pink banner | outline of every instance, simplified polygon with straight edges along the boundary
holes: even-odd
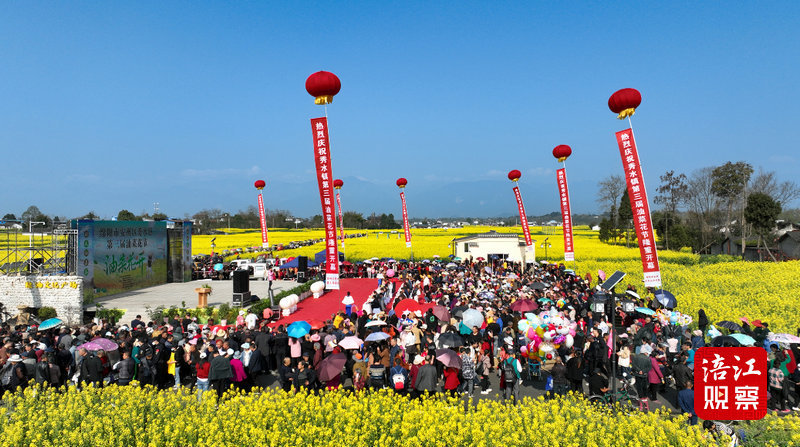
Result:
[[[343,213],[341,203],[340,194],[337,190],[336,196],[336,200],[339,220],[340,234],[340,238],[343,249],[344,247],[344,232],[343,217]]]
[[[526,244],[527,248],[532,246],[532,240],[530,235],[530,231],[524,206],[518,186],[515,185],[513,188],[514,193],[517,203],[520,216],[520,221],[521,223]]]
[[[260,222],[262,241],[262,248],[268,248],[268,232],[265,214],[265,210],[263,202],[263,197],[261,192],[259,192],[258,197],[258,209]]]
[[[409,224],[405,196],[403,191],[401,191],[400,194],[402,205],[402,213],[404,230],[406,246],[410,248],[412,244],[411,243],[411,236]]]
[[[646,287],[660,287],[662,283],[657,253],[655,235],[653,228],[642,171],[632,129],[627,129],[616,133],[627,184],[634,225],[639,245],[643,268],[644,283]]]
[[[561,169],[557,170],[557,178],[559,190],[559,194],[563,226],[564,248],[564,257],[565,261],[574,261],[574,254],[573,237],[571,217],[571,213],[566,173],[565,167]]]
[[[336,232],[335,207],[333,193],[333,179],[331,165],[331,157],[328,132],[327,117],[311,119],[312,132],[314,136],[314,153],[322,210],[323,223],[325,227],[326,237],[326,288],[339,290],[339,267],[338,248],[336,242]]]

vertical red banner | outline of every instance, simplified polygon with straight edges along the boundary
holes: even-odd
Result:
[[[564,257],[565,261],[574,261],[573,231],[572,230],[571,213],[566,172],[565,168],[562,168],[557,171],[557,177],[563,226],[564,250]]]
[[[408,218],[405,195],[403,191],[401,191],[400,194],[402,205],[402,212],[404,231],[406,246],[410,248],[412,246],[411,241],[411,236]]]
[[[336,242],[335,204],[333,194],[333,179],[331,165],[331,156],[328,132],[327,117],[311,119],[311,125],[314,138],[314,155],[322,209],[323,224],[325,228],[326,242],[326,288],[339,290],[339,265],[338,248]]]
[[[635,231],[637,236],[643,268],[644,283],[646,287],[660,287],[662,283],[658,259],[655,236],[641,167],[632,129],[615,132],[619,148],[626,180]]]
[[[343,249],[344,247],[344,232],[343,217],[343,213],[341,203],[340,194],[337,190],[336,197],[336,204],[338,212],[340,232],[340,238]]]
[[[263,202],[263,198],[262,193],[259,192],[258,197],[258,209],[261,229],[262,243],[262,248],[268,248],[268,232],[265,214],[265,210]]]
[[[756,347],[704,347],[697,350],[695,355],[694,378],[694,400],[695,412],[699,418],[710,420],[751,420],[763,418],[767,412],[768,390],[768,368],[767,353],[764,349]],[[785,381],[782,386],[787,386]]]
[[[520,220],[526,244],[526,247],[532,247],[532,240],[530,235],[530,231],[524,206],[518,186],[515,185],[513,188],[514,193],[517,203],[520,216]]]

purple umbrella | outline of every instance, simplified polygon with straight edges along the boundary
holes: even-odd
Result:
[[[98,338],[91,341],[95,343],[100,346],[103,350],[108,351],[113,351],[118,349],[118,344],[111,340],[104,338]]]
[[[321,361],[317,368],[317,372],[319,373],[319,380],[323,382],[328,382],[338,375],[340,375],[346,362],[346,356],[340,352],[336,354],[332,354]]]
[[[516,301],[510,305],[511,310],[521,312],[528,312],[537,310],[539,306],[534,302],[529,299],[521,299]]]
[[[437,305],[431,308],[432,312],[440,321],[449,322],[450,320],[450,313],[446,307]]]
[[[461,359],[455,351],[448,349],[436,349],[436,359],[443,363],[445,367],[451,367],[461,369]]]

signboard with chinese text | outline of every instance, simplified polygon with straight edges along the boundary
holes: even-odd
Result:
[[[411,236],[408,218],[405,195],[403,191],[401,191],[400,194],[402,205],[402,214],[404,231],[406,246],[410,248],[412,246],[411,241]]]
[[[561,209],[563,226],[564,248],[564,255],[565,261],[574,261],[574,254],[573,237],[570,206],[566,174],[566,170],[563,168],[557,171],[557,179],[559,191],[559,198]]]
[[[768,387],[767,354],[764,349],[756,347],[703,347],[696,352],[694,360],[694,398],[695,412],[699,418],[709,420],[751,420],[763,418],[767,412]]]
[[[344,236],[343,213],[341,203],[340,193],[337,190],[336,196],[336,200],[339,220],[341,246],[343,250],[345,247]]]
[[[265,209],[263,201],[263,194],[259,191],[258,198],[258,209],[260,222],[262,241],[262,248],[269,248],[268,237],[268,231],[265,213]]]
[[[326,289],[339,290],[339,263],[336,228],[335,211],[335,205],[333,193],[333,179],[330,146],[329,141],[327,117],[311,119],[311,123],[314,145],[314,155],[321,202],[323,222],[325,229],[325,236],[326,250],[325,254],[326,268]]]
[[[662,283],[656,245],[656,241],[640,162],[632,130],[630,128],[616,133],[619,148],[626,180],[635,231],[638,241],[643,268],[644,283],[646,287],[660,287]]]
[[[532,245],[532,241],[530,231],[524,206],[518,186],[514,185],[513,190],[517,203],[520,216],[520,220],[524,236],[527,249],[529,249]]]
[[[92,298],[167,283],[167,233],[166,222],[108,221],[81,220],[77,222],[78,236],[78,272],[84,279],[84,298]],[[179,257],[184,255],[182,246]]]

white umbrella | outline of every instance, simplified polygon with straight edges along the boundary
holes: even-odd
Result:
[[[387,324],[387,323],[381,320],[372,320],[365,324],[365,328],[366,327],[383,326]]]
[[[450,269],[451,268],[457,268],[457,265],[454,263],[448,263],[446,266],[446,268]]]
[[[641,299],[640,295],[635,292],[630,290],[626,290],[626,292],[627,294],[632,296],[638,299]]]
[[[342,348],[346,350],[353,349],[359,349],[363,343],[361,339],[355,336],[350,336],[343,339],[337,344]]]
[[[371,264],[374,262],[368,259],[366,260],[364,260],[363,263],[367,264]]]
[[[800,337],[794,335],[783,333],[776,334],[774,333],[770,333],[767,338],[770,341],[787,344],[800,343]]]

